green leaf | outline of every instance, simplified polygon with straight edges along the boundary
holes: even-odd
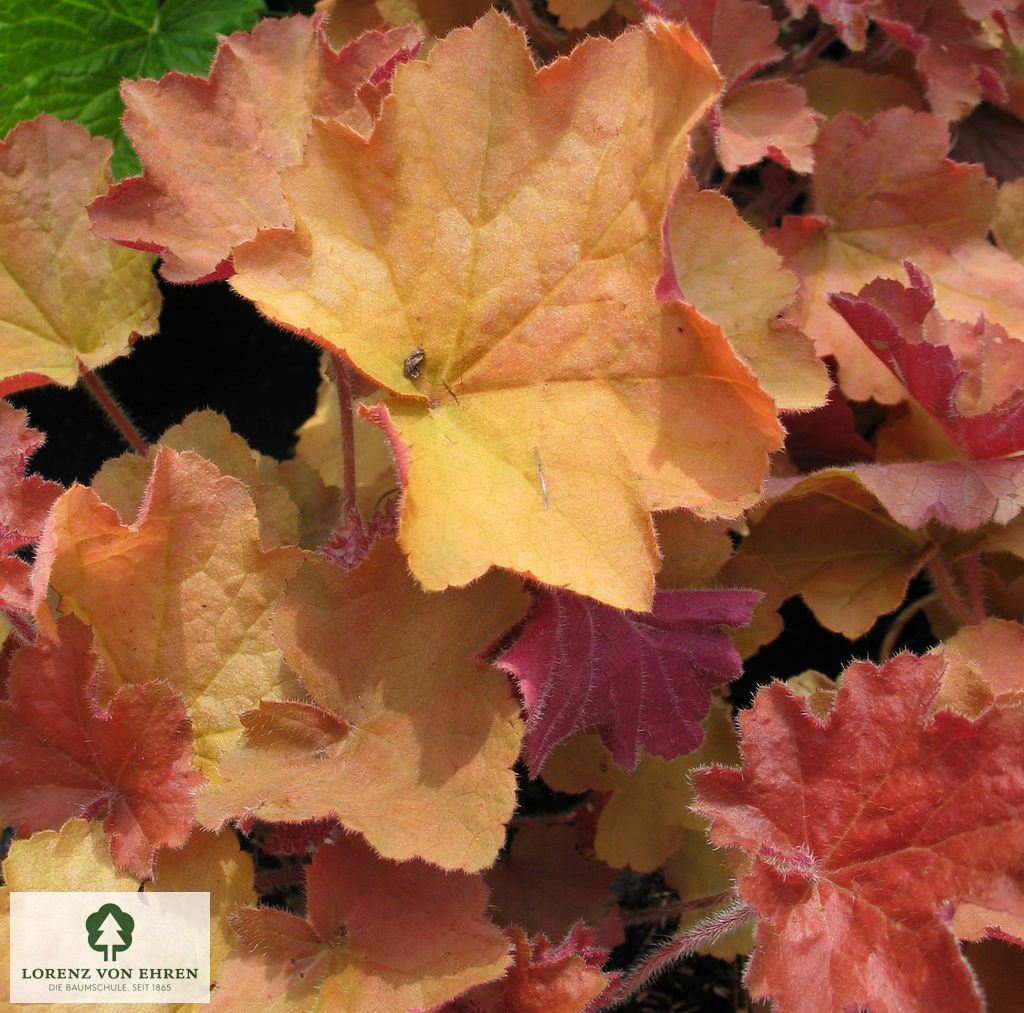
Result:
[[[113,172],[117,178],[140,171],[138,161],[119,125],[123,107],[118,90],[122,78],[159,77],[172,69],[206,76],[217,46],[217,34],[250,29],[264,11],[263,0],[141,0],[6,0],[0,6],[0,136],[5,134],[15,125],[44,111],[63,120],[76,120],[94,134],[102,134],[114,140]]]

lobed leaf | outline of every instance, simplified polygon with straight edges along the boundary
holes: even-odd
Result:
[[[491,891],[490,908],[493,920],[504,928],[521,927],[528,935],[542,934],[549,939],[563,939],[579,921],[589,924],[602,945],[612,948],[624,942],[623,926],[613,899],[612,885],[616,871],[593,856],[589,841],[592,830],[585,819],[573,820],[518,819],[513,835],[494,866],[485,873],[485,880]]]
[[[134,338],[156,332],[160,300],[147,255],[118,248],[91,235],[85,204],[109,185],[110,141],[91,138],[81,126],[42,116],[13,128],[0,145],[0,341],[4,350],[0,366],[0,395],[48,382],[74,386],[81,367],[96,368],[127,352]]]
[[[210,1006],[211,1011],[236,1009],[239,996],[269,1013],[287,1013],[328,1008],[343,1013],[362,1013],[436,1006],[477,984],[500,976],[510,963],[506,940],[484,915],[487,893],[479,877],[460,872],[445,872],[417,860],[397,864],[378,857],[359,837],[346,837],[318,849],[306,873],[309,919],[271,908],[242,908],[232,920],[240,945],[224,964]]]
[[[399,537],[416,577],[430,590],[469,582],[496,564],[630,609],[648,608],[658,559],[649,513],[679,505],[707,507],[751,493],[780,434],[773,407],[714,326],[683,304],[658,305],[651,292],[662,269],[661,226],[672,190],[685,167],[687,132],[713,97],[718,79],[702,48],[685,29],[657,23],[610,40],[590,38],[565,58],[537,71],[519,30],[494,12],[437,44],[428,61],[401,66],[370,138],[333,123],[314,123],[303,165],[283,174],[283,186],[296,222],[294,232],[267,232],[236,250],[233,286],[271,317],[348,355],[356,368],[396,395],[368,413],[386,432],[395,450],[405,491]],[[413,371],[405,363],[420,348],[425,356]]]
[[[262,551],[255,508],[244,485],[195,455],[163,447],[157,452],[139,518],[126,524],[89,489],[74,485],[54,506],[38,548],[35,577],[37,594],[44,592],[47,581],[60,595],[60,607],[92,625],[105,668],[100,688],[101,700],[123,684],[165,681],[183,695],[191,715],[201,769],[212,774],[218,754],[238,737],[241,729],[240,713],[256,705],[261,698],[278,695],[288,679],[271,631],[271,617],[283,599],[285,582],[296,570],[302,555],[294,546]],[[46,602],[39,602],[37,617],[46,616]]]
[[[642,752],[668,758],[694,751],[704,735],[700,725],[711,706],[710,690],[736,677],[742,663],[722,625],[741,626],[748,622],[759,595],[748,591],[668,591],[656,593],[650,613],[625,613],[565,592],[536,590],[533,609],[518,640],[499,657],[499,664],[516,676],[529,713],[525,741],[531,772],[535,777],[555,745],[577,731],[595,727],[618,765],[634,769]]]
[[[974,320],[980,315],[1016,334],[1024,330],[1024,267],[987,242],[987,232],[995,210],[996,187],[981,168],[947,160],[948,135],[944,122],[933,116],[900,108],[881,112],[867,123],[843,112],[823,127],[815,146],[814,214],[786,217],[767,237],[801,279],[797,300],[786,316],[814,339],[819,356],[834,355],[838,363],[838,381],[847,395],[856,400],[876,399],[889,403],[902,399],[900,386],[827,303],[829,292],[857,291],[877,277],[903,279],[903,261],[909,255],[933,282],[936,306],[947,319]]]
[[[912,285],[908,288],[895,281],[879,279],[864,287],[856,297],[844,292],[831,296],[830,303],[916,400],[968,456],[975,459],[999,458],[1024,449],[1024,401],[1019,382],[1024,368],[1024,341],[1009,336],[1003,327],[990,324],[982,317],[972,324],[947,321],[935,307],[935,298],[928,278],[908,261],[906,267]]]
[[[1024,741],[1024,712],[1018,707],[994,707],[974,719],[949,711],[931,712],[944,672],[940,659],[900,655],[880,669],[861,661],[848,668],[830,713],[821,720],[794,693],[778,683],[760,691],[751,710],[740,715],[743,769],[717,767],[695,772],[696,810],[712,819],[711,842],[742,850],[749,859],[738,879],[739,892],[758,915],[756,949],[745,978],[754,998],[773,997],[779,1011],[838,1011],[860,1006],[882,1013],[937,1009],[982,1010],[982,1002],[948,923],[958,903],[978,904],[1019,917],[1024,911],[1024,778],[1018,761]]]
[[[813,345],[807,335],[776,326],[776,317],[794,300],[797,278],[782,266],[779,256],[741,216],[729,199],[713,190],[699,190],[694,179],[682,179],[672,199],[665,225],[665,240],[671,264],[671,278],[661,284],[676,284],[678,295],[720,326],[735,351],[753,372],[780,409],[809,409],[825,402],[831,382],[823,365],[814,355]]]
[[[24,647],[12,658],[8,700],[0,702],[0,822],[16,825],[22,838],[42,829],[58,829],[67,820],[82,813],[101,815],[115,865],[128,867],[140,879],[150,874],[158,847],[182,845],[188,836],[195,807],[194,792],[203,779],[191,769],[194,751],[191,729],[183,702],[166,684],[156,683],[122,687],[101,711],[94,696],[99,664],[88,628],[72,616],[58,622],[59,641]]]
[[[271,821],[295,822],[335,815],[346,828],[361,832],[384,857],[395,859],[421,858],[447,868],[480,869],[493,863],[515,805],[515,780],[511,769],[519,752],[522,727],[506,678],[476,658],[524,615],[527,602],[517,579],[496,572],[467,589],[427,595],[414,584],[394,541],[380,541],[360,567],[347,572],[323,560],[309,559],[292,583],[274,625],[286,659],[314,702],[268,702],[243,718],[247,733],[243,744],[220,760],[221,781],[200,800],[199,820],[214,827],[233,817],[254,816]]]
[[[94,134],[102,134],[114,140],[114,169],[117,176],[126,175],[137,162],[119,124],[123,109],[117,90],[123,78],[157,76],[173,68],[189,73],[205,73],[217,44],[217,34],[251,26],[263,8],[262,0],[51,0],[42,6],[29,0],[5,0],[0,16],[0,90],[6,99],[0,106],[0,133],[44,111],[65,120],[76,120]]]
[[[502,979],[479,986],[435,1011],[435,1013],[585,1013],[596,1008],[602,996],[610,997],[619,974],[601,972],[601,966],[608,956],[608,950],[596,945],[591,932],[578,923],[556,947],[543,933],[530,937],[519,927],[506,929],[506,937],[512,942],[514,962]]]
[[[323,20],[298,16],[277,21],[266,18],[249,34],[239,32],[221,41],[208,80],[173,71],[159,80],[125,81],[121,88],[125,104],[124,127],[145,167],[144,175],[122,181],[89,206],[96,234],[129,246],[159,252],[163,259],[161,274],[170,281],[184,282],[231,275],[231,247],[254,237],[258,229],[294,224],[277,178],[283,169],[300,161],[312,117],[329,117],[364,133],[371,129],[381,87],[386,87],[395,64],[415,54],[421,40],[418,32],[411,28],[369,32],[336,53],[328,44]],[[188,123],[187,138],[167,126],[174,122]]]

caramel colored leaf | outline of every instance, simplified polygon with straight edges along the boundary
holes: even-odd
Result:
[[[877,617],[898,607],[903,599],[909,582],[923,563],[932,545],[924,532],[917,533],[895,519],[858,478],[873,466],[865,466],[863,471],[828,470],[789,484],[788,492],[773,500],[753,523],[740,551],[765,558],[782,580],[789,595],[800,593],[822,624],[853,639],[870,629]],[[918,500],[932,504],[927,488],[918,488]]]
[[[520,30],[493,12],[436,44],[428,61],[403,65],[369,139],[334,123],[314,123],[303,166],[285,173],[282,182],[296,222],[294,233],[268,231],[236,251],[234,287],[283,324],[345,352],[358,370],[397,395],[368,413],[390,436],[405,488],[399,537],[416,577],[429,589],[465,584],[496,564],[628,609],[649,608],[657,563],[650,511],[735,500],[753,491],[780,436],[772,404],[732,353],[717,327],[683,304],[659,304],[651,295],[662,268],[661,227],[672,190],[686,167],[687,133],[714,96],[719,78],[689,30],[658,23],[609,39],[591,37],[555,64],[535,69]],[[415,372],[406,363],[422,348]]]
[[[706,521],[690,512],[681,510],[660,514],[656,518],[656,528],[659,547],[662,554],[662,567],[658,574],[658,587],[663,590],[677,590],[701,585],[715,574],[732,555],[733,547],[728,531],[729,523],[723,520]]]
[[[528,602],[516,578],[495,572],[469,588],[437,594],[425,593],[412,581],[396,543],[383,540],[360,567],[347,572],[323,560],[309,560],[292,583],[274,626],[284,654],[315,703],[267,703],[245,719],[247,735],[243,745],[221,760],[222,781],[199,802],[201,823],[215,827],[227,819],[251,813],[265,820],[294,822],[333,815],[347,828],[361,832],[383,856],[396,859],[419,857],[447,868],[481,869],[494,861],[516,802],[513,766],[520,749],[522,725],[506,678],[476,658],[523,616]]]
[[[0,350],[0,395],[51,381],[71,387],[78,381],[80,365],[93,369],[127,352],[133,337],[155,333],[161,300],[145,254],[121,249],[92,236],[85,205],[110,184],[110,141],[91,138],[82,127],[43,115],[14,127],[0,145]]]
[[[778,28],[768,8],[754,0],[656,0],[662,16],[680,22],[686,22],[708,49],[728,88],[742,83],[758,71],[778,61],[785,54],[776,44]]]
[[[757,592],[710,590],[657,592],[650,613],[624,613],[576,595],[542,589],[535,592],[534,607],[518,640],[499,658],[500,665],[516,676],[529,713],[525,742],[531,773],[536,776],[553,747],[573,733],[595,727],[618,765],[633,769],[642,752],[670,759],[694,751],[703,736],[701,724],[711,704],[710,690],[739,676],[741,661],[722,625],[740,626],[748,622],[758,598]]]
[[[510,842],[494,867],[484,875],[491,892],[490,908],[495,922],[504,927],[520,926],[530,935],[542,934],[549,939],[563,939],[579,921],[589,923],[602,944],[610,948],[624,942],[624,932],[614,901],[611,885],[617,874],[608,865],[586,853],[580,824],[536,818],[520,821]]]
[[[1020,659],[1024,650],[1024,628],[1018,623],[992,617],[979,625],[961,628],[931,652],[946,660],[947,665],[944,677],[943,693],[952,679],[962,679],[968,673],[975,679],[980,679],[988,690],[988,699],[1010,700],[1024,700],[1024,678],[1021,671]]]
[[[743,769],[717,767],[695,772],[696,809],[712,820],[711,842],[743,850],[751,862],[737,883],[741,895],[758,915],[755,952],[745,977],[755,998],[773,997],[778,1010],[840,1011],[863,1006],[882,1013],[951,1009],[980,1011],[983,1003],[948,923],[954,905],[968,901],[1016,916],[1024,915],[1024,775],[1018,762],[1024,743],[1024,711],[1016,707],[990,709],[974,720],[946,710],[930,714],[942,677],[942,661],[903,654],[881,669],[862,661],[848,668],[829,716],[819,721],[805,702],[779,683],[762,690],[740,719]]]
[[[59,643],[42,642],[22,648],[12,659],[8,699],[0,703],[0,823],[16,825],[19,835],[25,838],[37,830],[59,828],[69,818],[84,813],[102,817],[114,862],[142,878],[151,872],[156,849],[166,845],[179,846],[187,839],[195,806],[194,792],[203,779],[192,770],[193,740],[183,701],[164,683],[121,687],[104,710],[97,706],[94,692],[99,666],[89,629],[71,616],[58,622]]]
[[[755,73],[779,61],[784,52],[776,45],[778,27],[768,6],[749,0],[662,0],[657,5],[664,16],[687,24],[707,47],[726,83],[725,92],[710,115],[722,166],[730,172],[770,157],[799,172],[810,172],[812,163],[810,147],[817,132],[817,115],[809,108],[802,87],[777,79],[749,80]]]
[[[399,26],[409,22],[416,24],[426,35],[438,38],[443,37],[455,29],[470,25],[489,10],[491,6],[486,0],[376,0],[376,6],[386,24]],[[347,7],[353,0],[335,0],[335,7]]]
[[[161,274],[170,281],[184,282],[231,274],[229,259],[233,245],[252,238],[260,228],[294,224],[277,179],[282,168],[299,163],[312,116],[332,117],[365,134],[372,128],[374,100],[363,91],[381,78],[386,81],[395,61],[413,56],[420,41],[415,29],[370,32],[337,53],[331,49],[324,34],[322,20],[298,16],[281,20],[265,19],[251,33],[237,32],[222,41],[207,80],[175,71],[155,80],[125,81],[121,88],[125,105],[124,128],[144,166],[144,175],[122,181],[89,207],[96,234],[129,246],[160,252],[163,259]],[[183,124],[188,134],[167,127],[174,123]]]
[[[506,940],[484,915],[488,894],[479,876],[439,870],[417,860],[397,864],[378,857],[358,837],[344,837],[335,844],[319,847],[306,873],[309,920],[271,908],[242,908],[232,920],[239,942],[236,953],[224,963],[209,1010],[237,1010],[240,995],[252,1007],[271,1013],[299,1013],[327,1009],[341,1013],[376,1013],[437,1006],[473,986],[501,975],[510,964]]]
[[[781,409],[808,409],[824,403],[831,382],[823,365],[816,357],[810,339],[796,331],[792,335],[773,326],[773,320],[793,299],[798,285],[792,273],[782,268],[780,258],[740,216],[731,201],[713,190],[698,190],[696,181],[688,177],[679,184],[670,206],[665,235],[680,296],[721,327],[729,342]]]
[[[282,660],[272,636],[271,617],[283,599],[285,581],[296,571],[301,553],[293,547],[262,551],[255,509],[244,485],[195,455],[162,448],[157,454],[142,511],[136,520],[123,525],[116,512],[88,489],[75,485],[56,502],[37,554],[37,580],[48,581],[61,597],[61,610],[74,613],[92,626],[105,667],[100,697],[125,684],[165,680],[185,698],[192,719],[201,769],[211,773],[218,753],[237,738],[242,726],[238,714],[277,693],[284,677]]]
[[[547,9],[556,16],[561,27],[568,30],[585,28],[608,12],[613,6],[614,0],[547,0]]]
[[[858,68],[842,66],[832,63],[824,63],[802,74],[794,75],[792,79],[805,90],[810,104],[825,117],[830,119],[845,111],[856,115],[865,122],[883,110],[904,106],[915,111],[921,111],[924,105],[920,91],[912,82],[895,74],[869,73]]]
[[[158,445],[151,446],[146,458],[132,452],[106,461],[93,478],[90,487],[100,499],[115,509],[122,521],[132,522],[138,515],[144,502],[154,462],[161,445],[180,451],[193,451],[216,466],[221,474],[235,477],[245,484],[253,500],[260,523],[260,541],[267,548],[296,544],[299,539],[299,511],[287,491],[276,483],[261,481],[261,455],[250,449],[242,437],[232,432],[228,421],[221,415],[208,410],[193,413],[164,433]]]
[[[839,381],[847,395],[856,400],[876,399],[891,403],[903,397],[900,385],[865,347],[846,322],[828,306],[827,297],[832,292],[857,291],[877,277],[904,279],[903,260],[909,258],[932,279],[937,307],[947,319],[974,321],[981,315],[1015,335],[1024,332],[1024,267],[987,242],[987,232],[995,210],[996,189],[981,168],[947,160],[948,136],[945,124],[934,116],[896,108],[879,114],[867,124],[845,113],[824,126],[815,145],[814,214],[787,217],[768,237],[801,279],[800,292],[788,317],[814,339],[819,355],[834,355],[839,365]]]

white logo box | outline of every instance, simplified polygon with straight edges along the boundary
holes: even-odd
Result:
[[[10,1002],[15,1003],[205,1003],[210,997],[210,893],[130,892],[15,892],[10,895]]]

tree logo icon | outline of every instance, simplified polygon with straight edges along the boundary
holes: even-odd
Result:
[[[129,914],[113,903],[106,903],[85,919],[89,946],[96,951],[104,953],[104,961],[116,961],[117,952],[126,950],[131,946],[134,920]]]

